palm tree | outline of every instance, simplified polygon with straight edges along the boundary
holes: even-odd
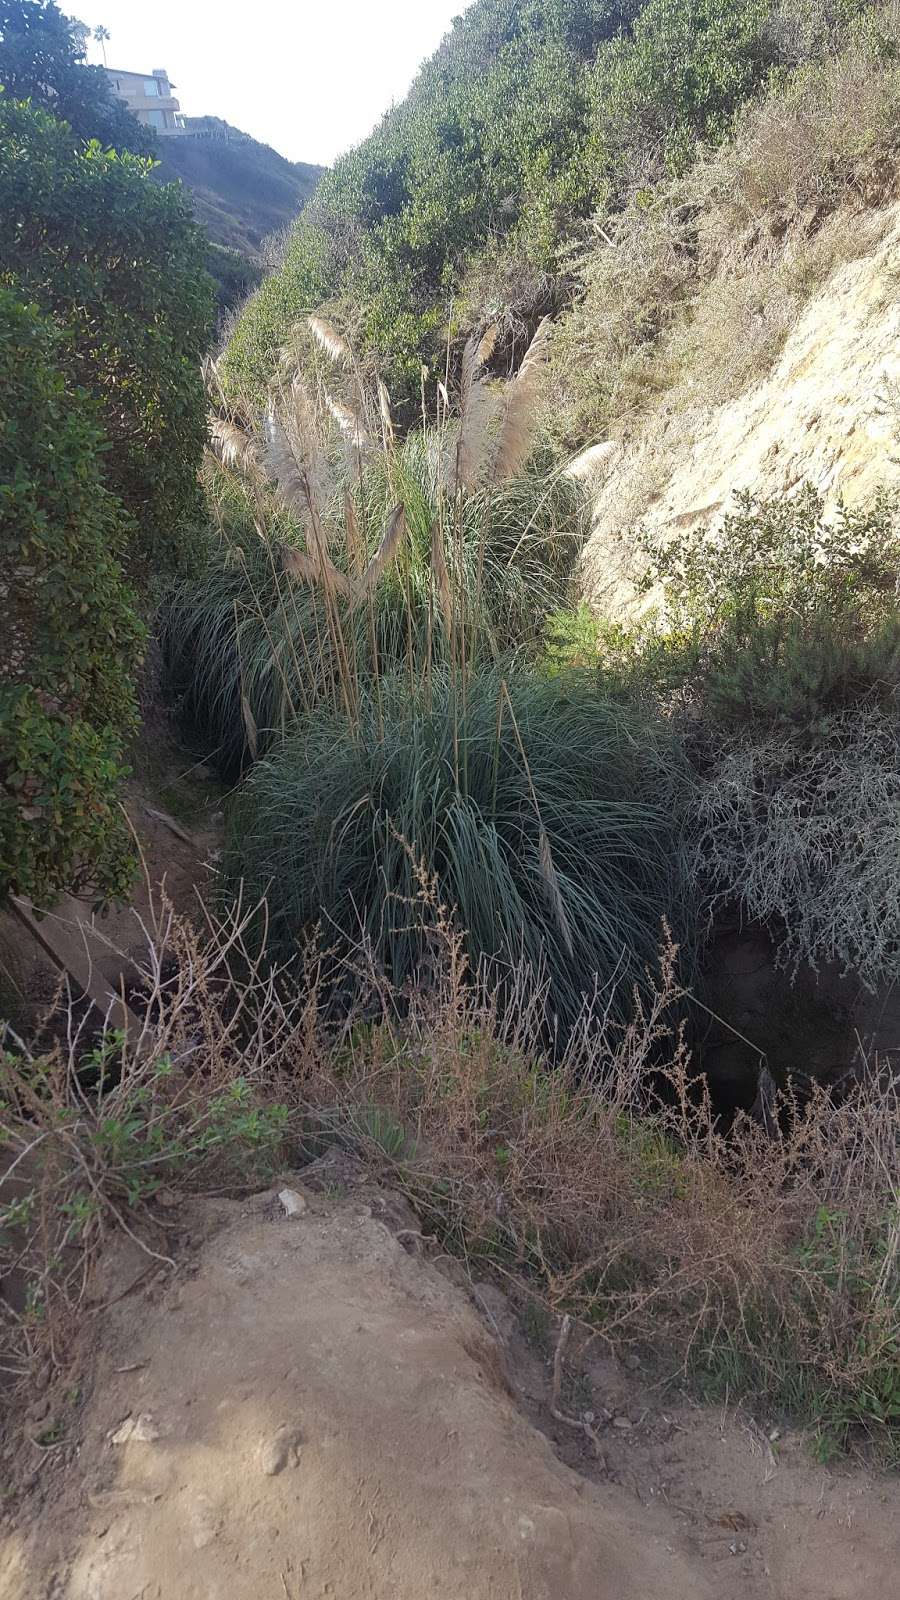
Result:
[[[97,25],[93,31],[93,39],[101,44],[105,68],[107,65],[106,41],[111,37],[109,30],[102,25]]]

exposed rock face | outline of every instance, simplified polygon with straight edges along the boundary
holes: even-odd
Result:
[[[637,524],[664,539],[680,531],[719,525],[740,489],[762,496],[791,494],[810,481],[832,506],[841,498],[850,506],[866,501],[878,487],[900,485],[900,409],[891,402],[900,376],[900,206],[859,216],[855,259],[838,268],[809,303],[769,374],[730,403],[653,413],[626,444],[615,449],[594,446],[573,468],[595,485],[595,528],[585,557],[584,590],[600,610],[614,616],[634,615],[644,604],[634,585],[639,572],[629,548],[628,532]]]

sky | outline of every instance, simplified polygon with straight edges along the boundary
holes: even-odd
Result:
[[[67,0],[62,0],[62,9],[93,28],[101,23],[112,35],[106,46],[108,66],[135,71],[167,69],[186,115],[219,115],[292,160],[331,164],[336,156],[365,137],[392,103],[402,99],[421,62],[431,55],[468,0],[248,0]],[[103,63],[102,47],[91,41],[88,59]]]

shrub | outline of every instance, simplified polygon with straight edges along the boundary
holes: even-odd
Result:
[[[625,1003],[630,982],[642,982],[665,916],[682,923],[677,830],[685,780],[680,760],[667,737],[602,702],[592,678],[505,679],[495,669],[471,678],[437,673],[416,693],[403,678],[381,682],[365,695],[355,723],[327,713],[307,719],[277,753],[258,764],[244,785],[231,821],[228,868],[232,882],[244,879],[252,895],[267,895],[273,949],[289,953],[316,923],[343,947],[367,940],[396,984],[427,977],[428,939],[411,924],[410,911],[424,872],[459,923],[473,967],[486,960],[498,985],[521,963],[549,985],[549,1015],[569,1029],[586,999],[621,982]]]
[[[647,549],[646,585],[664,584],[664,617],[634,634],[613,627],[602,631],[601,660],[614,680],[667,697],[677,693],[706,725],[734,729],[792,724],[814,735],[826,718],[860,702],[892,703],[900,680],[900,609],[897,586],[900,567],[900,538],[894,501],[881,496],[868,506],[826,514],[821,496],[808,485],[796,497],[761,500],[739,496],[739,509],[724,519],[721,529]]]
[[[104,445],[93,404],[83,392],[67,388],[57,367],[60,340],[46,320],[0,287],[0,584],[6,627],[0,681],[0,898],[12,889],[45,905],[61,890],[92,892],[100,899],[122,892],[131,872],[131,837],[117,806],[124,744],[136,721],[133,681],[143,635],[119,564],[131,534],[129,519],[103,482],[100,467]]]
[[[438,53],[422,70],[404,103],[391,112],[363,144],[337,162],[297,224],[281,265],[251,301],[234,331],[224,366],[232,393],[263,394],[275,352],[286,343],[298,314],[324,304],[348,308],[357,325],[359,348],[383,370],[407,423],[415,413],[422,360],[443,371],[448,313],[461,292],[473,315],[487,306],[512,339],[521,338],[522,305],[531,316],[561,302],[558,249],[597,208],[614,215],[633,191],[687,170],[701,141],[716,142],[727,134],[735,115],[781,62],[797,60],[797,43],[770,26],[776,0],[532,0],[482,0],[457,21]],[[808,47],[825,51],[841,36],[847,20],[836,6]],[[485,274],[487,250],[500,257],[501,271]],[[789,10],[806,10],[806,0],[790,0]]]
[[[689,852],[691,868],[706,890],[711,918],[722,905],[739,902],[748,916],[771,929],[784,962],[792,967],[838,962],[872,989],[900,978],[900,737],[895,716],[870,709],[838,716],[811,741],[801,732],[729,741],[710,765],[697,795],[694,839]]]
[[[689,166],[679,157],[662,176],[652,165],[640,171],[624,205],[614,198],[560,258],[575,298],[561,322],[554,348],[555,397],[549,425],[571,447],[624,430],[637,413],[650,411],[664,398],[668,413],[691,415],[699,404],[722,404],[743,391],[770,367],[816,287],[833,269],[865,249],[879,223],[876,216],[866,228],[839,213],[880,205],[895,192],[899,84],[897,12],[889,6],[803,6],[791,3],[768,9],[758,39],[763,58],[782,65],[766,82],[766,94],[751,96],[732,119],[728,138],[699,145]],[[670,72],[690,87],[690,54],[673,52]],[[651,114],[655,102],[644,87],[632,90],[641,115]],[[663,100],[671,65],[663,65],[657,92]],[[726,52],[721,71],[727,77],[734,63]],[[618,137],[631,138],[625,121]],[[659,144],[669,136],[661,123]]]
[[[196,555],[196,527],[204,518],[196,474],[205,438],[204,398],[199,366],[211,325],[210,282],[204,271],[204,237],[191,220],[189,199],[175,187],[153,184],[147,163],[134,156],[102,151],[96,143],[77,149],[67,126],[28,106],[0,98],[0,275],[18,294],[50,315],[66,335],[57,352],[70,384],[86,389],[97,400],[108,445],[103,461],[106,485],[121,498],[133,518],[126,563],[144,580],[190,564]]]

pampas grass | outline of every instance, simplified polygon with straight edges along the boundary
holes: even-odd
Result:
[[[685,781],[681,759],[666,734],[602,702],[593,676],[550,680],[484,669],[462,690],[457,676],[445,669],[413,693],[404,675],[381,679],[377,694],[366,692],[352,728],[343,716],[319,712],[300,722],[291,738],[253,769],[233,814],[226,868],[254,894],[267,895],[272,952],[288,955],[316,923],[326,944],[350,951],[362,941],[395,984],[427,982],[430,951],[428,933],[411,913],[426,874],[440,902],[454,912],[472,967],[487,963],[496,986],[527,965],[535,981],[548,983],[550,1026],[566,1031],[599,990],[614,1008],[629,1008],[632,983],[642,984],[654,958],[664,916],[678,929],[685,920],[677,832]]]

